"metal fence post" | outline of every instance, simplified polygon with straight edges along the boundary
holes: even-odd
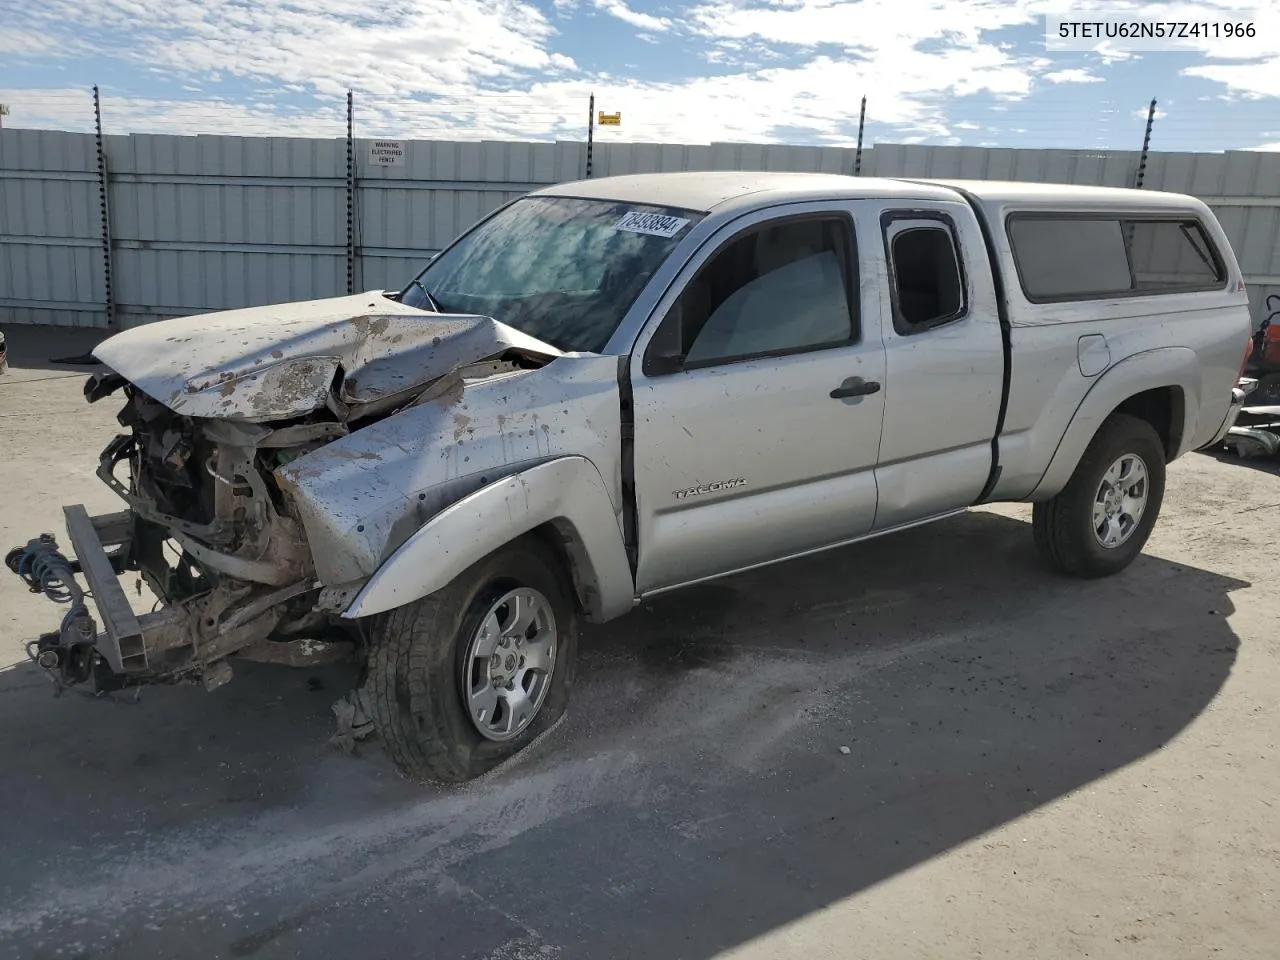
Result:
[[[866,109],[866,96],[861,97],[861,103],[854,168],[854,176],[860,176],[862,160],[863,139]]]
[[[1154,97],[1150,103],[1136,179],[1135,188],[1140,190],[1143,186],[1149,151],[1149,148],[1157,101]]]
[[[355,293],[355,244],[354,229],[355,197],[355,165],[353,135],[353,92],[347,91],[347,112],[346,151],[347,161],[346,184],[347,225],[347,294]]]
[[[101,223],[101,241],[103,257],[106,316],[108,328],[114,328],[117,322],[112,269],[112,246],[110,226],[108,186],[108,172],[103,138],[99,87],[94,85],[93,96]]]
[[[594,98],[594,94],[591,94],[589,100],[589,115],[588,134],[586,152],[585,177],[589,179],[592,175],[593,151],[593,134],[595,117]]]

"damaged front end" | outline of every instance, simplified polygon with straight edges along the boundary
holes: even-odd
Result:
[[[231,679],[234,657],[303,667],[359,654],[363,641],[360,622],[343,618],[333,600],[351,580],[368,574],[433,509],[482,485],[492,465],[478,455],[464,477],[450,451],[482,425],[451,409],[464,386],[542,368],[561,352],[487,318],[433,314],[367,293],[356,297],[227,312],[153,324],[116,334],[93,351],[107,371],[87,380],[84,396],[92,403],[124,391],[118,422],[126,429],[101,452],[97,474],[128,506],[121,512],[91,517],[80,504],[63,508],[72,560],[47,533],[9,552],[6,563],[32,590],[68,607],[59,628],[31,642],[28,653],[63,685],[91,682],[99,691],[152,682],[201,682],[211,690]],[[547,438],[528,429],[529,453],[510,431],[521,416],[505,414],[509,390],[491,410],[492,436],[476,437],[474,453],[488,450],[501,467],[551,451]],[[562,382],[545,382],[546,397],[525,404],[532,411],[563,405]],[[123,585],[132,575],[137,597],[148,587],[157,600],[150,612],[139,612]]]
[[[131,432],[115,437],[101,454],[97,475],[128,504],[129,510],[91,518],[80,504],[63,508],[74,560],[68,560],[48,534],[10,552],[6,562],[34,590],[70,606],[57,632],[40,636],[28,653],[67,686],[91,680],[100,691],[145,682],[202,681],[210,690],[231,679],[230,656],[303,666],[349,656],[358,640],[351,629],[313,610],[319,588],[303,530],[271,476],[274,468],[347,431],[340,423],[324,422],[296,424],[277,429],[246,423],[195,419],[175,413],[112,373],[89,380],[85,394],[92,402],[124,386],[127,401],[118,419]],[[119,577],[135,572],[138,595],[144,583],[159,601],[150,613],[136,614]],[[74,576],[82,574],[102,622],[97,625]]]

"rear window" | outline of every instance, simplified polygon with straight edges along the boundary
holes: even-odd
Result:
[[[1028,299],[1042,303],[1124,296],[1167,294],[1219,288],[1226,280],[1222,261],[1199,222],[1194,219],[1150,219],[1037,215],[1011,216],[1007,227],[1021,284]]]

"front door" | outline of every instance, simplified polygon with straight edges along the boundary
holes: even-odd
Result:
[[[856,538],[873,528],[877,501],[875,472],[883,412],[885,361],[881,339],[879,298],[872,282],[864,305],[853,206],[794,204],[780,210],[757,212],[724,228],[693,257],[657,307],[631,358],[638,555],[637,590],[642,594],[759,565]]]

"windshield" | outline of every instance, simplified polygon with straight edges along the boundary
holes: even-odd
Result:
[[[525,197],[496,214],[440,254],[401,292],[401,302],[424,309],[438,308],[442,312],[488,316],[567,352],[600,352],[641,290],[701,214],[683,210],[618,202],[549,197]]]

